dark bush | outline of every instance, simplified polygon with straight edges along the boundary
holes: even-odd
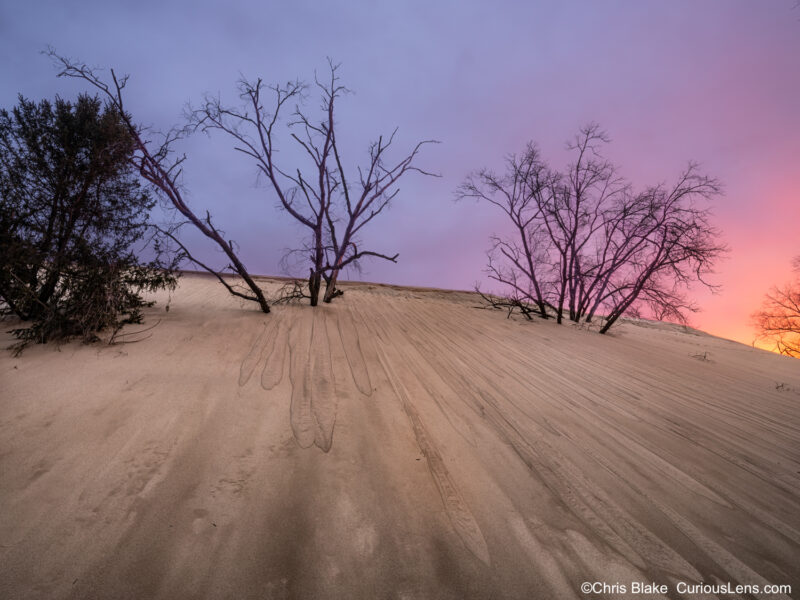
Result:
[[[13,111],[0,110],[0,300],[2,313],[15,315],[29,325],[12,331],[21,340],[16,349],[21,350],[26,343],[78,337],[92,342],[102,330],[111,329],[112,336],[126,323],[140,322],[145,292],[176,285],[175,269],[179,255],[169,256],[147,222],[155,201],[141,184],[133,161],[133,143],[119,113],[89,95],[81,95],[74,104],[62,99],[37,103],[21,98]],[[148,254],[147,262],[139,257]]]

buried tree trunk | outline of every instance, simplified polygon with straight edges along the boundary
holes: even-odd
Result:
[[[314,273],[314,270],[310,270],[309,283],[310,305],[313,306],[318,306],[318,298],[321,286],[321,276],[319,272]]]
[[[332,271],[331,275],[326,280],[326,291],[323,299],[325,303],[330,303],[334,297],[344,294],[342,293],[344,292],[336,288],[336,284],[341,267],[342,269],[343,256],[340,256],[337,261],[336,266]],[[355,248],[354,243],[353,246]]]

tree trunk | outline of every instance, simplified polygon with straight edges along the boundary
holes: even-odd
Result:
[[[339,272],[338,270],[334,270],[331,275],[327,282],[326,288],[323,300],[326,303],[330,303],[335,296],[337,291],[336,284]]]
[[[319,272],[314,273],[313,269],[310,274],[309,281],[309,286],[310,304],[313,308],[318,305],[318,299],[321,286],[321,276]]]
[[[557,309],[557,324],[561,324],[563,319],[563,313],[565,300],[566,290],[566,280],[564,275],[562,273],[562,280],[560,288],[559,299]]]

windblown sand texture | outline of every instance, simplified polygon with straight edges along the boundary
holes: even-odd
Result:
[[[112,346],[36,346],[17,358],[4,351],[0,361],[0,598],[242,598],[584,598],[579,585],[585,581],[726,582],[800,584],[800,362],[669,325],[626,323],[609,336],[547,322],[506,319],[503,312],[479,309],[472,294],[347,283],[344,296],[323,307],[279,306],[266,316],[228,296],[219,284],[204,276],[186,275],[165,312],[166,294],[148,314],[141,342]]]

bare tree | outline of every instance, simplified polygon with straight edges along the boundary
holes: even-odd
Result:
[[[777,351],[785,355],[800,358],[800,256],[793,258],[793,267],[798,276],[795,280],[781,287],[776,286],[766,295],[761,309],[753,315],[754,321],[759,338],[773,342]]]
[[[315,77],[315,85],[321,96],[322,119],[318,121],[311,118],[303,107],[307,86],[298,81],[284,85],[266,86],[261,79],[239,82],[239,93],[244,105],[238,108],[224,106],[219,98],[207,97],[202,107],[191,111],[190,118],[195,128],[207,131],[218,129],[235,139],[235,149],[253,159],[277,196],[280,206],[309,231],[311,241],[302,249],[309,257],[309,293],[311,306],[317,305],[323,277],[327,283],[324,299],[328,303],[337,294],[336,283],[340,271],[367,256],[396,262],[398,256],[359,248],[358,233],[388,206],[398,193],[397,181],[409,171],[432,175],[415,166],[414,162],[422,146],[433,141],[422,141],[400,161],[387,166],[385,154],[394,141],[394,132],[386,141],[382,136],[370,146],[368,165],[358,169],[357,185],[346,174],[335,132],[335,103],[348,90],[339,83],[338,66],[329,60],[330,77],[324,83]],[[276,162],[278,127],[282,113],[290,102],[296,103],[288,125],[289,135],[311,161],[312,167],[304,172],[298,165],[291,169]],[[272,110],[265,109],[263,97],[266,92],[273,93]]]
[[[728,249],[719,241],[720,233],[710,222],[711,210],[697,205],[702,201],[708,201],[722,192],[718,180],[699,174],[697,164],[690,163],[672,188],[660,185],[649,188],[641,195],[648,208],[624,241],[633,250],[626,253],[626,260],[613,272],[607,294],[609,311],[599,332],[605,333],[619,317],[640,301],[650,306],[656,316],[667,316],[681,320],[685,310],[697,310],[681,292],[696,282],[715,291],[718,287],[708,282],[707,277],[713,270],[715,264]]]
[[[424,144],[435,143],[432,139],[417,143],[411,152],[400,160],[390,165],[384,164],[385,154],[392,144],[397,130],[395,129],[387,141],[382,136],[370,146],[368,165],[364,168],[358,168],[358,184],[351,189],[341,159],[335,136],[333,136],[333,148],[336,161],[336,172],[332,177],[340,183],[341,196],[344,200],[343,226],[340,238],[335,228],[339,218],[335,211],[342,208],[342,203],[335,204],[329,203],[326,209],[326,220],[331,243],[332,256],[327,265],[328,276],[324,301],[329,303],[337,292],[336,283],[339,273],[350,264],[354,264],[364,257],[375,257],[394,262],[398,259],[397,253],[391,256],[368,250],[358,249],[357,237],[362,228],[384,210],[400,191],[395,185],[405,173],[412,171],[431,176],[436,176],[413,165],[413,163]]]
[[[585,281],[595,271],[599,271],[602,263],[586,264],[586,252],[596,240],[608,217],[607,206],[627,190],[627,185],[618,175],[614,166],[600,155],[598,146],[609,142],[607,135],[595,123],[584,127],[567,148],[577,154],[575,162],[569,166],[566,173],[552,175],[545,193],[537,192],[535,196],[545,228],[555,251],[557,278],[557,292],[555,300],[557,321],[561,324],[565,306],[568,302],[569,318],[577,322],[581,317],[581,309],[588,301],[589,296]],[[540,185],[537,180],[530,185],[538,191]]]
[[[611,279],[634,258],[645,242],[652,226],[649,221],[652,213],[650,203],[642,194],[635,195],[626,190],[604,211],[602,229],[598,236],[598,241],[594,247],[594,255],[587,260],[581,275],[581,298],[578,304],[578,318],[585,317],[586,322],[591,322],[598,308],[615,293]]]
[[[134,141],[135,151],[131,159],[142,177],[163,193],[175,209],[191,224],[220,247],[230,261],[229,269],[240,276],[246,284],[249,291],[225,280],[221,272],[210,267],[195,259],[174,234],[183,223],[162,232],[179,244],[190,260],[216,276],[231,294],[244,299],[257,302],[262,312],[269,313],[269,307],[263,292],[255,282],[236,253],[234,241],[226,239],[223,233],[213,223],[209,211],[202,217],[197,216],[185,201],[179,182],[182,172],[182,165],[187,157],[176,155],[172,146],[184,135],[182,130],[174,129],[163,135],[159,144],[146,138],[153,133],[135,123],[124,105],[123,92],[129,76],[118,77],[112,68],[110,72],[111,78],[110,84],[84,63],[74,62],[57,54],[54,49],[50,49],[45,53],[54,60],[61,70],[57,75],[85,80],[101,92],[110,105],[118,111]]]
[[[685,312],[697,309],[686,299],[684,290],[694,281],[713,288],[705,278],[726,248],[718,241],[719,233],[710,223],[710,210],[699,205],[720,193],[718,181],[698,173],[698,166],[690,164],[673,187],[654,186],[640,193],[633,193],[630,185],[601,154],[601,148],[609,139],[595,124],[584,127],[568,147],[577,157],[564,173],[547,166],[531,143],[521,158],[509,157],[505,176],[499,177],[485,170],[469,176],[457,191],[457,196],[478,198],[498,206],[510,219],[516,232],[512,240],[493,235],[488,271],[490,278],[509,288],[512,307],[529,300],[539,307],[539,314],[545,318],[550,307],[560,324],[565,315],[574,322],[592,322],[599,310],[605,315],[599,332],[606,333],[622,314],[645,311],[655,317],[683,321]]]
[[[541,317],[548,318],[543,287],[543,268],[546,258],[542,212],[538,196],[550,187],[553,174],[542,160],[536,147],[530,143],[521,155],[509,155],[506,159],[506,173],[499,175],[488,169],[482,169],[469,175],[456,191],[457,199],[473,198],[493,204],[505,213],[514,226],[514,237],[510,239],[492,235],[492,247],[488,254],[489,263],[487,269],[489,278],[511,288],[512,307],[529,301],[536,306]]]

